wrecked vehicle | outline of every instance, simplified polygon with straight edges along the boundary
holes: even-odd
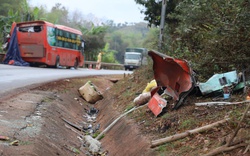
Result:
[[[178,59],[174,58],[152,50],[147,53],[152,58],[153,62],[154,79],[149,83],[141,95],[134,99],[134,103],[137,105],[141,105],[148,102],[149,109],[153,112],[155,116],[158,116],[167,105],[169,103],[163,97],[164,95],[168,95],[174,100],[174,104],[173,109],[177,109],[181,106],[188,95],[195,94],[198,96],[203,95],[201,96],[207,95],[212,93],[216,95],[220,94],[224,96],[224,99],[229,99],[231,94],[235,91],[242,89],[250,82],[245,80],[244,74],[240,73],[238,75],[236,71],[231,71],[226,73],[218,74],[213,75],[207,82],[203,83],[197,83],[195,77],[195,73],[189,65],[186,60]]]
[[[220,91],[222,91],[224,87],[229,87],[237,85],[239,82],[238,77],[236,71],[233,71],[229,72],[220,74],[216,74],[214,75],[210,78],[204,83],[198,83],[199,88],[203,96],[204,95],[209,94],[213,92]]]
[[[180,107],[184,100],[187,96],[193,89],[196,84],[193,71],[188,64],[186,60],[176,59],[158,52],[156,51],[150,51],[149,50],[148,55],[152,58],[153,62],[154,77],[157,83],[157,87],[153,90],[152,89],[151,94],[152,98],[153,96],[159,89],[164,88],[164,93],[172,97],[175,102],[176,100],[176,102],[173,108],[176,109]]]
[[[203,83],[198,83],[197,85],[202,95],[209,95],[213,94],[216,95],[220,95],[224,94],[224,99],[230,98],[225,96],[226,95],[230,96],[231,93],[239,91],[243,89],[244,87],[249,86],[250,82],[245,80],[245,78],[244,74],[241,73],[243,72],[237,73],[237,71],[231,71],[226,73],[216,74],[214,75],[205,82]]]

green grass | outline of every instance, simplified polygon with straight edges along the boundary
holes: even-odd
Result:
[[[29,141],[19,141],[19,145],[29,145],[33,143]]]
[[[126,112],[132,109],[134,106],[133,104],[130,104],[126,106],[125,112]]]
[[[51,102],[55,100],[54,98],[47,97],[41,100],[42,103],[45,103],[43,102],[47,103]]]
[[[194,119],[190,118],[188,119],[187,119],[182,122],[181,121],[180,128],[181,129],[190,129],[194,124],[195,126],[195,122],[196,123]]]
[[[105,137],[104,133],[98,140],[100,140],[104,138]]]
[[[72,152],[74,152],[76,154],[80,154],[80,150],[74,147],[71,147]]]

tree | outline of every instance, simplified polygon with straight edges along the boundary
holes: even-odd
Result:
[[[48,21],[52,23],[59,24],[67,26],[69,26],[69,18],[68,16],[69,12],[64,6],[63,7],[61,3],[56,3],[54,7],[52,7],[51,11],[48,13],[46,18],[47,20]]]
[[[179,4],[176,10],[177,14],[172,14],[172,18],[178,18],[179,24],[175,29],[175,36],[174,40],[177,45],[175,50],[184,57],[193,61],[197,69],[199,69],[200,73],[211,75],[215,72],[225,72],[231,70],[244,68],[249,65],[250,54],[247,49],[250,47],[250,43],[248,42],[250,34],[249,28],[250,22],[250,16],[248,16],[250,12],[250,3],[244,0],[234,0],[224,1],[216,0],[212,1],[202,0],[185,0]]]
[[[148,1],[142,0],[135,0],[136,3],[141,5],[145,7],[145,10],[141,10],[141,13],[144,13],[145,17],[144,20],[148,21],[149,22],[148,25],[150,26],[154,25],[155,26],[159,26],[160,24],[161,10],[162,4],[162,0],[157,0],[159,1],[153,0],[146,0]],[[174,12],[176,5],[181,1],[179,0],[167,0],[167,4],[165,20],[168,23],[178,22],[173,18],[169,18],[167,15],[173,12]]]
[[[82,26],[79,26],[80,29],[83,34],[83,38],[85,41],[85,59],[88,60],[92,61],[96,59],[97,54],[104,48],[105,44],[104,40],[104,36],[107,30],[107,27],[105,26],[94,26],[94,24],[93,23],[91,29],[88,29]]]
[[[104,52],[102,59],[102,62],[111,63],[118,63],[116,59],[115,55],[117,52],[118,51],[111,50],[109,47],[109,43],[106,43],[106,44],[103,50],[101,51]]]
[[[19,1],[15,0],[0,0],[0,5],[1,3],[0,10],[0,15],[5,17],[9,15],[8,14],[9,10],[13,10],[11,11],[16,12],[18,9],[20,5],[21,7],[21,2],[22,4],[24,0],[17,0]]]
[[[217,0],[212,1],[204,0],[191,0],[173,1],[169,0],[166,6],[170,7],[165,16],[166,24],[164,38],[164,48],[162,52],[174,57],[186,59],[192,63],[193,68],[199,71],[200,74],[205,77],[209,77],[216,72],[224,72],[237,69],[240,70],[250,65],[250,54],[247,49],[249,49],[250,45],[249,39],[250,33],[249,24],[250,26],[250,3],[246,0],[229,0],[225,1]],[[147,1],[139,0],[135,0],[136,2],[145,6],[145,11],[143,11],[147,18],[149,25],[159,25],[159,21],[160,13],[156,11],[160,9],[161,1],[157,1],[151,0]]]
[[[10,32],[11,26],[13,22],[21,22],[25,21],[38,20],[39,18],[39,13],[40,9],[36,7],[35,8],[31,8],[27,2],[26,0],[21,0],[17,2],[15,0],[15,2],[11,0],[7,2],[2,0],[0,2],[2,2],[1,4],[7,8],[1,7],[0,8],[0,12],[4,12],[3,14],[5,16],[0,16],[0,33],[3,37],[8,33]],[[0,40],[1,44],[3,42],[3,38],[1,38]],[[5,12],[3,11],[7,11]],[[15,7],[17,8],[14,8]],[[7,13],[9,14],[6,14]]]

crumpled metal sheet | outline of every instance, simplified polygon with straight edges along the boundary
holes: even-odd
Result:
[[[148,106],[151,111],[152,111],[155,116],[157,116],[162,112],[163,108],[167,106],[167,101],[165,99],[161,98],[161,96],[157,93],[156,92],[148,103]]]
[[[153,62],[154,77],[157,83],[157,88],[151,92],[152,97],[155,92],[156,92],[162,87],[166,87],[165,91],[164,92],[168,95],[172,97],[176,102],[174,109],[177,109],[183,102],[185,98],[192,90],[194,88],[195,82],[192,69],[188,65],[187,61],[179,59],[176,59],[158,52],[154,51],[149,51],[148,54],[152,58]]]
[[[199,83],[199,88],[202,94],[204,95],[217,91],[222,90],[223,87],[233,86],[232,85],[238,84],[238,79],[237,72],[235,71],[231,71],[229,72],[228,72],[220,74],[216,74],[214,75],[210,78],[204,83]]]

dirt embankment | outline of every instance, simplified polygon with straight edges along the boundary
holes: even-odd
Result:
[[[86,119],[83,117],[90,108],[94,106],[81,98],[78,92],[78,88],[85,84],[90,79],[99,89],[103,93],[104,99],[95,105],[99,110],[97,123],[99,123],[102,130],[108,126],[115,118],[119,116],[118,112],[112,108],[114,105],[109,103],[115,102],[116,97],[107,90],[115,84],[111,80],[124,78],[122,76],[108,77],[99,78],[95,77],[80,79],[67,79],[42,85],[13,96],[0,102],[0,135],[9,137],[9,140],[0,140],[0,155],[6,156],[29,155],[79,155],[89,155],[89,154],[79,133],[84,134],[83,132],[76,133],[74,128],[68,126],[62,119],[65,119],[77,125],[82,126],[86,123]],[[149,143],[138,131],[132,120],[127,120],[124,118],[109,131],[101,141],[102,143],[102,150],[107,152],[111,155],[150,155],[148,151],[149,147]],[[13,141],[18,143],[11,145]]]
[[[129,110],[134,106],[133,99],[138,96],[145,87],[146,84],[152,80],[153,74],[147,71],[139,71],[130,76],[104,77],[92,77],[81,79],[68,79],[50,83],[37,87],[27,88],[10,98],[2,98],[0,105],[0,135],[9,137],[9,140],[3,141],[0,140],[0,155],[7,156],[11,155],[15,156],[24,155],[68,155],[90,155],[82,138],[82,136],[89,133],[81,132],[68,125],[63,119],[65,119],[78,126],[88,126],[85,115],[90,108],[95,107],[99,110],[96,122],[92,123],[94,127],[100,123],[100,129],[96,133],[102,132],[111,123],[127,110]],[[172,100],[168,101],[168,105],[162,114],[157,117],[146,107],[136,110],[122,118],[107,132],[101,140],[102,146],[102,150],[108,152],[109,156],[117,155],[121,156],[132,155],[162,155],[171,156],[182,155],[189,156],[206,154],[210,151],[224,145],[236,128],[247,105],[238,105],[207,107],[195,107],[194,102],[209,101],[213,99],[206,97],[189,96],[183,105],[177,110],[171,110],[172,104]],[[150,148],[150,141],[180,133],[216,122],[226,117],[230,117],[230,121],[220,126],[199,134],[193,134],[183,139],[164,144],[158,147]],[[93,82],[103,94],[104,98],[93,105],[86,102],[78,93],[78,89],[85,84],[89,80]],[[250,125],[250,115],[248,113],[235,140],[249,143]],[[219,155],[236,156],[248,156],[250,151],[244,146]],[[240,100],[244,99],[244,95],[240,93],[232,96],[230,100]],[[9,145],[14,141],[18,141],[17,146]],[[118,78],[119,82],[115,83]]]

